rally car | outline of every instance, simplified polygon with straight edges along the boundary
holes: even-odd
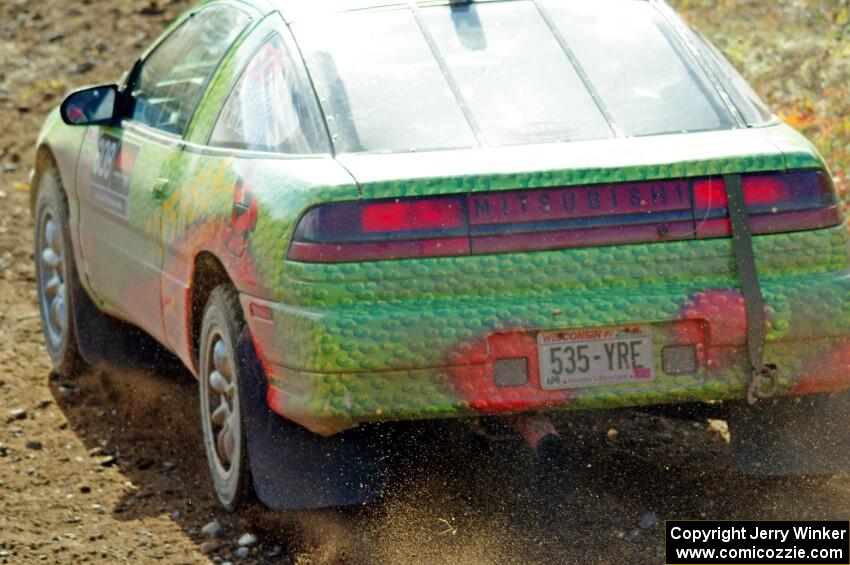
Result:
[[[821,459],[812,454],[824,429],[793,424],[834,397],[818,395],[783,403],[769,399],[840,391],[850,386],[850,262],[846,224],[827,167],[811,144],[773,116],[722,55],[660,0],[377,1],[211,0],[180,17],[137,61],[120,83],[78,90],[50,115],[39,138],[32,186],[38,287],[47,350],[57,373],[68,375],[107,357],[149,355],[149,337],[175,355],[198,378],[204,441],[217,497],[231,511],[253,492],[272,508],[289,509],[361,503],[377,496],[383,483],[381,444],[368,431],[376,422],[504,417],[532,437],[550,432],[544,415],[563,410],[728,401],[735,457],[749,471],[772,473],[819,471],[842,460],[831,447]],[[804,431],[791,446],[785,425]]]

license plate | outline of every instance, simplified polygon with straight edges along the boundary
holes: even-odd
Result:
[[[622,384],[655,380],[652,331],[650,326],[631,326],[629,327],[539,332],[537,340],[538,345],[541,387],[545,390],[554,390]]]

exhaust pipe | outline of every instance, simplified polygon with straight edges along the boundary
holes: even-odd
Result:
[[[548,417],[541,415],[527,415],[514,418],[514,426],[519,433],[539,459],[546,461],[556,461],[564,456],[564,447],[561,437]]]

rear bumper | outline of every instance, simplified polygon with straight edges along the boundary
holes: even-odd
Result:
[[[559,391],[542,391],[538,375],[531,370],[528,385],[501,388],[494,384],[492,362],[477,365],[415,370],[330,374],[304,372],[277,366],[266,366],[270,383],[268,401],[274,411],[318,433],[329,435],[354,427],[363,422],[436,418],[454,418],[517,413],[542,410],[546,411],[624,407],[676,403],[742,399],[746,397],[748,370],[745,348],[727,348],[722,353],[730,364],[721,371],[713,372],[702,369],[698,374],[673,376],[658,371],[655,382]],[[767,357],[780,362],[781,395],[789,395],[836,391],[850,388],[850,338],[768,344]]]
[[[733,273],[728,240],[520,255],[511,258],[527,267],[501,272],[495,280],[476,274],[452,280],[416,277],[355,282],[313,281],[298,288],[297,305],[266,302],[243,294],[242,300],[254,340],[269,379],[269,403],[274,411],[318,433],[332,434],[368,421],[461,417],[543,410],[601,408],[745,398],[748,376],[744,304]],[[802,394],[850,388],[850,273],[844,227],[816,232],[759,237],[755,240],[769,320],[765,361],[779,366],[781,394]],[[637,324],[653,326],[656,377],[654,381],[545,392],[540,385],[537,363],[537,332],[545,330],[597,328]],[[662,349],[668,345],[695,345],[699,354],[698,372],[688,375],[667,375],[660,363]],[[528,361],[528,382],[518,387],[496,387],[493,372],[494,361],[522,357]],[[574,273],[561,267],[572,263],[573,271],[581,270],[580,257],[594,258],[596,284],[574,280]],[[634,260],[635,253],[652,253],[652,262]],[[605,262],[608,253],[621,255],[619,262]]]

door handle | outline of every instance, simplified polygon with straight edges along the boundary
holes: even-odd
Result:
[[[158,200],[164,200],[167,196],[168,188],[170,183],[168,179],[160,178],[155,181],[153,186],[151,192],[153,199]]]

